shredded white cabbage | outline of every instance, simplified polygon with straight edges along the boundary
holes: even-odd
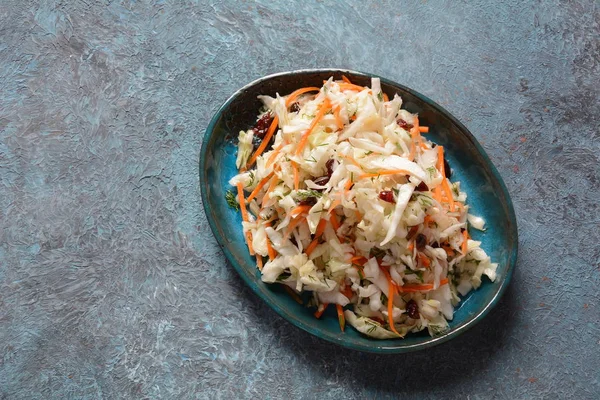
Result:
[[[397,94],[390,100],[383,94],[379,79],[372,79],[371,89],[331,78],[319,89],[282,97],[258,96],[266,108],[260,115],[264,122],[265,115],[273,119],[273,136],[263,138],[270,141],[266,151],[252,158],[254,134],[252,129],[240,132],[236,165],[241,172],[230,180],[231,185],[242,185],[246,193],[247,218],[242,225],[251,250],[255,254],[264,282],[285,284],[297,292],[314,292],[310,304],[322,310],[329,304],[335,304],[342,327],[345,320],[362,334],[379,339],[397,338],[426,329],[433,336],[446,331],[460,297],[481,286],[483,274],[493,281],[496,277],[497,264],[493,263],[477,241],[471,240],[467,232],[468,226],[482,231],[484,220],[470,214],[458,182],[449,182],[444,173],[443,149],[421,135],[429,130],[420,128],[418,117],[401,108],[402,100]]]

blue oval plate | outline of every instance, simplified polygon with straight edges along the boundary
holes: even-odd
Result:
[[[212,230],[225,255],[249,287],[281,316],[300,328],[318,337],[351,349],[381,353],[400,353],[426,348],[446,341],[460,334],[482,319],[497,303],[508,285],[517,257],[517,227],[513,207],[507,190],[498,172],[482,148],[465,126],[435,102],[409,88],[381,77],[381,88],[391,97],[396,92],[403,98],[403,108],[413,113],[418,113],[421,124],[430,127],[428,138],[444,147],[453,172],[452,181],[459,181],[467,194],[471,212],[485,218],[487,230],[483,232],[472,230],[473,239],[482,241],[482,247],[498,265],[498,277],[494,283],[485,278],[480,288],[467,295],[456,310],[448,333],[432,338],[425,332],[410,334],[403,339],[376,340],[365,337],[349,326],[342,334],[332,306],[319,321],[313,315],[314,310],[298,304],[278,285],[262,284],[255,262],[248,252],[241,228],[241,215],[228,207],[225,198],[225,192],[231,188],[227,181],[238,172],[235,167],[236,149],[233,139],[239,132],[253,126],[261,104],[256,97],[261,94],[274,96],[276,92],[284,95],[304,86],[319,86],[332,75],[337,80],[344,74],[357,84],[369,86],[372,75],[340,69],[320,69],[284,72],[259,79],[238,90],[218,110],[206,130],[201,149],[199,169],[203,205]]]

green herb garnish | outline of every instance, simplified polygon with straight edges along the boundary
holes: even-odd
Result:
[[[227,203],[229,207],[237,211],[239,210],[239,205],[237,201],[236,196],[233,191],[229,190],[225,193],[225,198]]]

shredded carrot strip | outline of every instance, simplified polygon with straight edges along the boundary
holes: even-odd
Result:
[[[338,319],[341,331],[344,332],[345,326],[345,321],[344,312],[342,306],[338,304],[336,304],[337,313],[338,315]]]
[[[437,165],[437,169],[439,170],[441,175],[445,177],[444,155],[444,151],[443,146],[437,146],[438,150],[438,156]]]
[[[238,196],[238,200],[240,207],[242,215],[242,220],[245,222],[249,221],[248,220],[248,215],[244,198],[243,189],[243,184],[242,182],[238,182],[236,186],[237,188]]]
[[[296,150],[295,154],[298,155],[302,152],[311,133],[319,122],[323,117],[327,111],[331,108],[331,104],[328,98],[325,98],[324,102],[320,105],[319,110],[316,115],[309,127],[304,133],[299,141],[297,150]]]
[[[354,263],[359,264],[357,265],[362,265],[368,261],[365,257],[361,256],[354,256],[356,257],[352,257],[351,262]]]
[[[362,219],[362,214],[357,210],[355,210],[355,214],[357,221],[361,221]]]
[[[257,254],[256,256],[257,266],[260,272],[263,268],[263,260],[261,255]]]
[[[338,129],[339,130],[343,129],[344,125],[344,124],[340,116],[340,107],[339,105],[333,108],[335,120],[336,120],[336,124]]]
[[[298,216],[291,221],[287,227],[286,233],[285,235],[286,239],[301,222],[305,221],[305,217],[301,216]]]
[[[408,175],[412,175],[410,171],[404,170],[399,169],[397,170],[382,170],[377,173],[367,173],[359,175],[358,179],[362,179],[381,176],[386,175],[395,175],[399,174]]]
[[[431,263],[428,257],[423,254],[424,253],[419,253],[418,255],[420,260],[424,267],[429,267]]]
[[[349,299],[351,299],[353,296],[353,292],[351,286],[347,285],[346,285],[344,289],[340,292]]]
[[[342,75],[342,80],[347,83],[352,84],[352,83],[349,78],[348,78],[344,75]]]
[[[431,283],[429,284],[415,284],[405,285],[398,288],[399,292],[404,293],[416,292],[423,291],[429,291],[433,289],[434,285]],[[440,286],[444,285],[448,283],[448,280],[449,279],[445,278],[440,281]]]
[[[279,121],[278,117],[276,114],[263,140],[261,144],[246,165],[247,169],[248,168],[253,165],[256,160],[263,152],[266,148],[270,141],[278,125]]]
[[[407,247],[407,248],[411,253],[414,249],[414,241],[410,241]]]
[[[299,188],[299,176],[298,165],[294,162],[292,161],[293,174],[294,182],[294,189],[297,191]]]
[[[463,241],[461,249],[464,256],[465,254],[466,256],[468,245],[468,233],[466,229],[462,232],[463,236]]]
[[[337,199],[332,202],[328,211],[329,214],[331,214],[334,209],[338,206],[341,205],[341,199]]]
[[[420,133],[428,133],[429,131],[429,127],[425,126],[419,126],[419,128],[418,128]]]
[[[271,179],[271,180],[270,184],[265,193],[262,200],[261,206],[264,207],[265,202],[270,198],[270,194],[275,188],[279,179],[276,174]]]
[[[316,87],[306,87],[297,90],[291,93],[287,98],[285,103],[286,107],[288,107],[295,101],[297,97],[305,93],[313,91],[320,91],[320,88]]]
[[[262,188],[264,187],[274,174],[272,171],[269,175],[262,179],[256,187],[251,193],[245,201],[249,202],[254,198],[255,198]]]
[[[285,142],[281,142],[280,144],[274,151],[270,156],[266,164],[266,168],[270,167],[276,158],[279,153],[286,143]]]
[[[329,219],[336,234],[340,227],[340,224],[335,213],[331,213]]]
[[[327,303],[323,303],[321,308],[321,305],[314,314],[314,315],[316,318],[320,318],[326,309],[329,304]]]
[[[340,157],[346,160],[347,160],[356,166],[360,168],[362,168],[360,164],[353,158],[349,156],[344,155]]]
[[[304,254],[305,252],[307,256],[310,256],[311,254],[318,245],[319,244],[319,240],[318,238],[314,238],[309,245],[304,251]]]
[[[387,94],[385,93],[383,93],[383,98],[384,102],[388,102],[389,100],[389,98]]]
[[[290,211],[290,215],[293,217],[295,217],[300,214],[309,212],[312,207],[313,206],[307,205],[300,205],[294,208]]]
[[[388,321],[390,326],[390,330],[399,335],[395,328],[395,325],[393,319],[393,301],[394,295],[396,291],[396,283],[392,279],[390,274],[385,268],[381,267],[379,268],[385,275],[388,282]]]
[[[245,222],[249,221],[243,191],[243,185],[242,181],[237,183],[238,200],[242,216],[242,220]],[[250,254],[253,255],[255,254],[252,244],[252,236],[250,231],[247,231],[245,237],[246,235],[246,242],[248,246]]]
[[[447,199],[450,206],[450,209],[452,212],[455,211],[455,206],[452,193],[452,190],[449,185],[448,181],[445,177],[442,182],[442,186],[447,193],[448,197]]]
[[[433,221],[433,217],[429,215],[426,215],[424,219],[424,222],[423,222],[425,225]]]
[[[272,246],[271,240],[270,240],[268,235],[264,235],[266,236],[266,243],[268,252],[269,260],[271,261],[275,259],[277,255],[276,251]],[[276,217],[272,217],[271,220],[267,221],[264,223],[266,227],[270,227],[271,226],[270,222]]]
[[[345,83],[339,83],[340,90],[342,91],[351,90],[360,92],[368,88],[354,84],[350,83],[343,82]]]
[[[302,135],[298,143],[298,147],[296,150],[296,155],[300,154],[306,145],[308,138],[319,122],[323,117],[327,111],[331,108],[331,103],[327,97],[319,107],[317,114],[310,124],[307,130]]]
[[[319,240],[323,233],[325,229],[326,225],[326,221],[325,219],[321,219],[318,224],[315,233],[314,238],[309,245],[305,251],[305,253],[309,256],[319,243]]]

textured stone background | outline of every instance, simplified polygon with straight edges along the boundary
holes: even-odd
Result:
[[[0,5],[0,398],[393,398],[600,398],[600,209],[600,121],[600,13],[597,1],[431,1],[384,2],[314,1],[209,2],[178,1],[4,1]],[[408,85],[441,103],[469,127],[497,165],[512,195],[519,223],[521,256],[510,288],[502,302],[483,322],[459,338],[424,352],[395,356],[379,356],[345,351],[316,339],[285,322],[247,290],[222,255],[208,227],[200,202],[197,165],[202,135],[213,112],[235,89],[265,74],[291,69],[326,66],[345,67],[378,74]]]

